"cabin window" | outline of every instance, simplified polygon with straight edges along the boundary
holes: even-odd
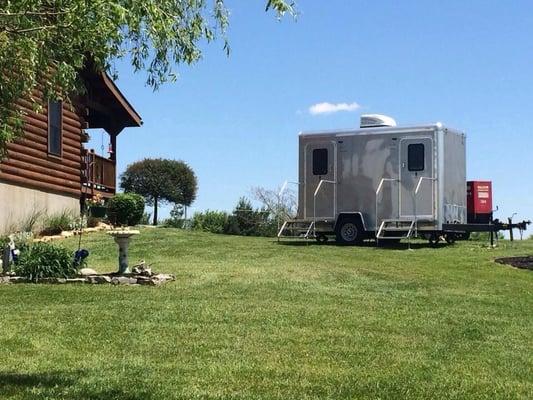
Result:
[[[49,154],[57,156],[61,156],[62,150],[62,101],[50,101],[48,105],[48,150]]]
[[[423,171],[425,167],[425,153],[424,144],[419,143],[415,144],[408,144],[408,171]]]
[[[313,149],[313,175],[327,175],[328,171],[328,151],[325,147],[320,149]]]

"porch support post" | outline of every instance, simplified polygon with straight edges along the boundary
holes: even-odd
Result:
[[[117,135],[114,133],[110,133],[110,139],[111,149],[112,153],[111,153],[109,158],[114,161],[116,161],[116,157],[117,145],[116,147],[117,141]]]

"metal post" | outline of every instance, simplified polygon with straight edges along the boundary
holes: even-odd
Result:
[[[11,249],[9,245],[5,245],[3,249],[2,256],[2,267],[3,273],[7,273],[10,272],[11,251]]]
[[[508,220],[510,236],[510,240],[511,242],[514,241],[513,232],[512,217],[509,217]]]

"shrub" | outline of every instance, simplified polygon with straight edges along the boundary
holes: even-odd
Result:
[[[240,198],[232,214],[228,215],[226,212],[216,211],[207,211],[203,213],[195,213],[192,220],[191,225],[191,229],[201,230],[213,233],[222,233],[234,235],[249,236],[274,236],[277,232],[277,223],[275,219],[271,218],[270,212],[264,209],[253,209],[252,204],[245,198]],[[167,226],[172,226],[173,221],[167,220]]]
[[[111,222],[116,225],[136,225],[140,223],[143,217],[144,211],[144,200],[142,196],[132,193],[119,193],[112,197],[108,202],[108,215]]]
[[[95,217],[91,216],[88,216],[87,219],[87,227],[93,228],[98,226],[102,219],[100,218]]]
[[[143,225],[150,225],[151,213],[144,212],[142,217],[140,221],[140,224]]]
[[[74,264],[72,255],[66,248],[48,243],[40,242],[32,245],[26,250],[22,252],[14,271],[19,275],[27,278],[31,281],[36,282],[43,278],[68,278],[77,275],[77,269]]]
[[[163,226],[169,228],[176,228],[183,229],[187,227],[189,221],[184,219],[166,218],[163,222]]]
[[[61,212],[57,213],[44,217],[43,227],[40,233],[43,235],[57,235],[64,231],[72,228],[75,223],[76,218],[70,210],[64,210]]]
[[[226,212],[216,211],[212,211],[208,210],[202,213],[195,213],[192,220],[191,228],[196,230],[200,230],[213,233],[226,233],[228,220],[228,215]]]
[[[185,209],[183,205],[179,204],[175,204],[170,212],[170,217],[165,220],[163,224],[165,227],[178,228],[184,228],[188,226],[188,221],[184,219],[184,211]]]
[[[37,232],[37,228],[39,220],[43,217],[44,213],[43,210],[38,209],[34,208],[24,217],[21,223],[20,228],[21,232]]]
[[[11,241],[12,241],[15,248],[21,252],[23,252],[29,249],[29,248],[33,242],[34,236],[32,232],[18,232],[9,236]]]
[[[250,201],[245,198],[241,198],[234,209],[233,214],[229,217],[228,222],[227,233],[236,235],[249,236],[272,236],[275,234],[277,223],[270,216],[270,212],[264,209],[254,209]]]

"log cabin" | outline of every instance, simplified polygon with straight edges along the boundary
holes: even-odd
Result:
[[[43,103],[40,112],[33,111],[31,102],[19,100],[18,104],[25,112],[23,133],[22,137],[7,145],[7,156],[0,161],[0,233],[6,233],[15,229],[19,229],[24,220],[34,213],[54,214],[67,210],[79,214],[87,198],[100,194],[104,199],[114,195],[117,187],[116,176],[117,137],[126,127],[140,127],[143,120],[106,73],[87,69],[80,74],[86,87],[85,94],[61,101],[51,101],[46,104],[40,92],[34,91],[33,96]],[[99,128],[108,132],[110,141],[109,157],[102,157],[84,147],[89,139],[86,129]]]

